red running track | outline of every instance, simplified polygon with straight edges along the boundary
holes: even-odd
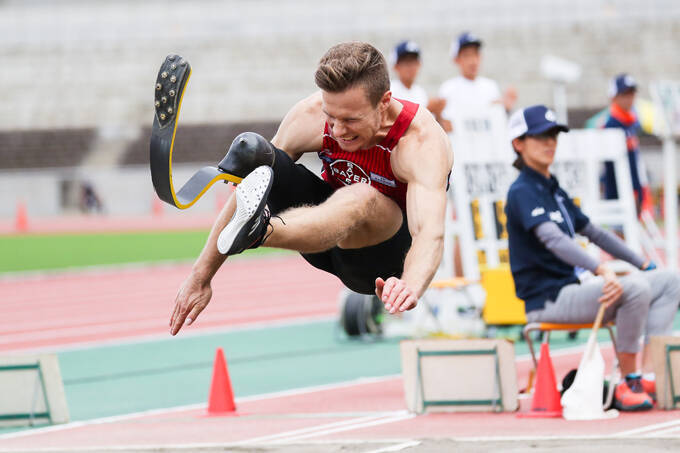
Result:
[[[152,216],[119,216],[97,215],[82,215],[35,218],[31,217],[27,218],[27,229],[23,231],[18,231],[15,219],[0,219],[0,235],[39,234],[53,234],[76,233],[80,234],[118,232],[147,231],[160,231],[207,230],[211,227],[216,217],[216,213],[193,213],[189,216],[184,213],[173,212],[167,214]]]
[[[48,274],[41,276],[0,278],[0,305],[3,315],[0,319],[0,352],[55,348],[82,343],[120,340],[143,336],[169,334],[169,319],[178,289],[191,270],[188,264],[136,268]],[[183,333],[264,322],[292,320],[298,318],[333,316],[337,309],[337,295],[343,285],[333,276],[310,266],[299,255],[263,259],[238,259],[226,262],[214,279],[212,301],[193,326],[184,328]]]
[[[16,448],[58,448],[68,450],[79,448],[115,448],[119,451],[126,447],[136,450],[144,448],[177,448],[187,452],[200,447],[238,447],[242,449],[291,444],[312,446],[317,442],[316,447],[304,451],[324,451],[324,442],[345,444],[343,451],[367,451],[368,447],[350,450],[350,445],[374,442],[396,443],[416,439],[468,439],[477,441],[499,439],[529,439],[542,437],[575,438],[594,436],[605,438],[618,438],[624,444],[627,437],[653,437],[676,438],[680,437],[680,422],[677,411],[654,411],[643,413],[622,413],[618,418],[598,421],[566,421],[560,418],[538,419],[518,418],[515,413],[490,414],[478,413],[432,414],[416,416],[405,411],[403,383],[400,377],[384,377],[236,400],[238,413],[234,416],[207,417],[203,405],[119,417],[0,436],[0,446],[5,449]],[[558,375],[579,364],[580,352],[567,354],[556,354],[553,360]],[[530,366],[530,358],[518,359],[517,368],[521,383],[525,380]],[[523,400],[521,411],[528,411],[529,401]],[[610,356],[612,350],[606,349],[605,355]]]

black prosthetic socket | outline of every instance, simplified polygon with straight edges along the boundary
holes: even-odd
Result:
[[[256,168],[263,165],[273,167],[275,157],[274,146],[261,135],[251,132],[244,132],[235,138],[225,156],[218,165],[219,169],[226,173],[243,178]]]

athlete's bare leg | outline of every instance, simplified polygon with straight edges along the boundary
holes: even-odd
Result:
[[[366,184],[354,184],[335,191],[324,203],[317,206],[310,206],[290,209],[280,214],[281,219],[272,217],[270,230],[271,234],[263,244],[265,246],[289,249],[305,253],[321,252],[336,246],[347,249],[361,248],[377,244],[389,239],[397,233],[403,222],[401,210],[395,202]]]
[[[358,248],[377,244],[391,238],[399,229],[402,223],[402,214],[397,204],[366,184],[355,184],[336,191],[330,198],[320,205],[290,209],[281,215],[285,225],[278,219],[272,217],[270,229],[272,233],[265,242],[264,246],[285,248],[310,253],[326,250],[337,245],[343,248]],[[232,196],[224,206],[214,224],[205,246],[195,263],[190,274],[181,287],[175,299],[175,305],[170,322],[171,334],[175,335],[185,323],[190,325],[206,307],[212,297],[211,280],[228,256],[219,253],[217,246],[218,237],[232,218],[236,209],[236,197]]]

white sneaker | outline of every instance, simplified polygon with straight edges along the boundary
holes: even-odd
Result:
[[[221,254],[230,255],[238,254],[249,248],[256,248],[262,243],[269,224],[270,214],[266,204],[267,199],[273,183],[273,171],[271,167],[265,165],[258,167],[245,177],[237,187],[235,193],[237,204],[234,214],[219,236],[217,242],[217,248]]]

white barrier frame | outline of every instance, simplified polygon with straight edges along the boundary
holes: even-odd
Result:
[[[453,277],[455,271],[453,263],[454,256],[447,244],[453,244],[454,237],[458,236],[462,266],[462,273],[468,280],[480,280],[480,268],[478,254],[484,253],[488,269],[501,265],[500,253],[507,249],[508,244],[503,231],[499,231],[492,203],[502,201],[504,206],[509,186],[515,179],[518,173],[511,165],[515,155],[508,138],[506,117],[501,108],[494,108],[484,112],[477,113],[475,117],[454,121],[454,131],[450,137],[455,156],[452,177],[453,202],[456,215],[455,221],[447,216],[447,224],[444,257],[437,278]],[[595,225],[622,228],[626,243],[637,252],[641,251],[639,230],[626,151],[625,137],[622,131],[615,129],[589,130],[575,130],[559,136],[555,162],[551,169],[569,195],[580,199],[582,209]],[[619,196],[618,200],[605,200],[600,197],[600,176],[601,166],[603,161],[613,161]],[[481,221],[481,229],[476,236],[471,203],[478,200],[479,214],[477,221]],[[486,123],[486,128],[476,127]]]

